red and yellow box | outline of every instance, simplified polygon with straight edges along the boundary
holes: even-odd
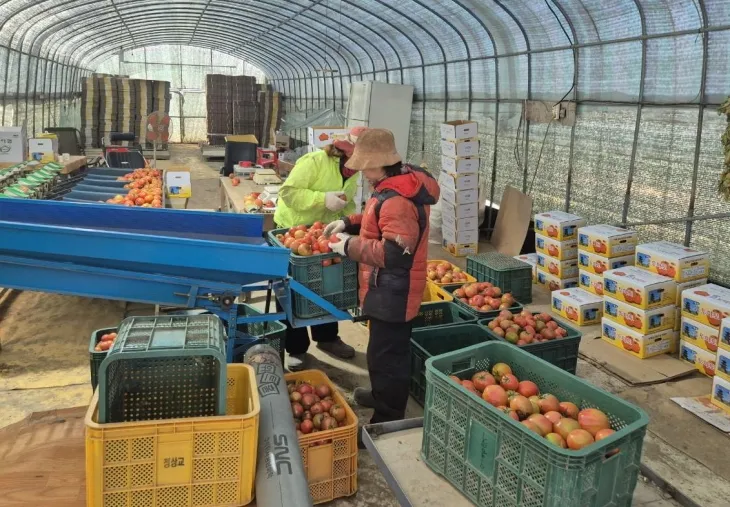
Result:
[[[680,340],[680,348],[679,359],[693,365],[701,373],[709,377],[715,376],[715,370],[716,354],[707,351],[696,346],[684,340]]]
[[[637,331],[642,334],[649,334],[668,329],[673,330],[675,326],[676,310],[674,306],[668,306],[660,308],[648,310],[641,310],[626,303],[612,298],[606,295],[603,301],[603,312],[605,317]]]
[[[537,270],[536,275],[536,284],[545,288],[552,292],[553,290],[572,288],[578,286],[578,278],[562,279],[541,270]]]
[[[722,321],[726,317],[730,316],[730,289],[725,288],[714,284],[708,284],[685,290],[682,295],[682,315],[699,322],[719,329]]]
[[[643,310],[674,305],[676,300],[676,282],[669,278],[632,266],[624,267],[604,272],[604,294]]]
[[[729,382],[730,382],[730,351],[722,349],[718,349],[716,356],[716,360],[715,375],[720,377]]]
[[[536,233],[560,241],[564,241],[570,239],[577,239],[578,229],[586,225],[586,220],[576,215],[557,210],[536,214],[534,218],[534,229]]]
[[[564,241],[560,241],[537,233],[535,242],[536,252],[552,257],[558,260],[565,260],[576,259],[578,256],[577,239],[572,239]]]
[[[709,274],[709,253],[703,252],[686,247],[682,245],[665,241],[653,242],[636,246],[636,260],[635,265],[653,272],[673,279],[679,283],[697,279],[707,278]]]
[[[610,258],[598,254],[582,251],[578,251],[578,261],[579,269],[596,274],[602,274],[608,270],[615,269],[627,266],[633,266],[634,262],[634,256],[632,255]]]
[[[578,248],[583,251],[600,255],[609,258],[618,257],[628,255],[634,255],[638,237],[636,231],[626,229],[604,224],[600,224],[582,227],[578,231]]]
[[[706,285],[708,282],[707,278],[685,282],[677,284],[676,302],[675,304],[679,307],[681,307],[681,295],[685,290],[701,286],[702,285]]]
[[[613,345],[626,351],[638,358],[643,359],[671,352],[677,339],[676,331],[669,329],[646,335],[642,334],[635,330],[622,325],[604,317],[602,320],[602,339]]]
[[[680,338],[685,341],[701,348],[709,352],[716,353],[718,350],[719,335],[720,331],[716,328],[711,327],[700,323],[686,317],[681,317]]]
[[[578,263],[577,259],[566,260],[562,261],[545,255],[541,253],[537,253],[537,269],[544,272],[548,273],[561,279],[565,279],[576,278],[578,275]]]
[[[600,322],[602,316],[603,298],[577,287],[575,288],[554,290],[551,295],[551,304],[553,312],[563,317],[579,326],[594,324]]]
[[[730,381],[727,380],[719,376],[715,376],[713,380],[713,384],[711,396],[711,403],[729,414],[730,414]]]
[[[583,270],[579,270],[578,283],[579,287],[598,296],[603,296],[604,293],[603,288],[603,277],[602,275]]]

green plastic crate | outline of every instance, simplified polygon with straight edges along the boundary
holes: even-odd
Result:
[[[528,304],[532,302],[532,267],[526,263],[507,255],[496,252],[491,252],[467,257],[467,273],[473,276],[480,282],[489,282],[501,288],[503,292],[511,292],[517,301],[523,304]]]
[[[286,333],[286,325],[278,321],[270,321],[266,323],[262,322],[248,323],[238,325],[237,330],[246,333],[252,337],[258,339],[264,339],[267,344],[277,350],[282,361],[282,366],[284,363],[285,343]],[[242,304],[238,306],[238,316],[246,316],[261,315],[264,313],[247,304]],[[242,362],[238,358],[235,362]]]
[[[102,362],[106,357],[108,351],[99,352],[94,350],[96,345],[100,342],[103,335],[114,332],[117,332],[117,328],[105,328],[94,331],[91,334],[89,349],[90,363],[90,375],[92,390],[96,390],[98,382],[98,371]]]
[[[491,341],[431,358],[426,363],[427,392],[424,410],[424,427],[422,457],[429,467],[444,477],[472,502],[481,506],[504,507],[571,507],[630,506],[638,477],[643,441],[649,419],[641,409],[580,379],[518,348],[504,342]],[[490,369],[497,361],[509,364],[518,378],[535,382],[543,393],[552,393],[562,400],[574,402],[579,408],[599,408],[608,415],[615,433],[600,442],[578,451],[558,448],[447,378],[452,374],[462,378],[470,377],[477,371]]]
[[[462,302],[459,298],[454,295],[453,303],[454,303],[478,319],[489,319],[497,317],[501,310],[496,310],[484,312],[476,310],[467,304]],[[513,313],[518,313],[523,310],[523,306],[518,299],[508,310]],[[448,293],[453,295],[454,291],[465,284],[454,285],[442,286],[441,288],[447,291]]]
[[[99,367],[99,423],[105,423],[226,415],[226,353],[224,327],[219,318],[212,315],[191,316],[131,317],[124,320],[119,327],[117,338]]]
[[[476,317],[459,306],[452,302],[444,302],[422,303],[418,314],[412,322],[414,328],[449,326],[457,324],[472,323],[476,322]]]
[[[295,280],[325,299],[339,309],[346,310],[358,307],[358,271],[357,262],[334,253],[328,253],[305,257],[291,254],[290,259],[289,275]],[[314,318],[330,314],[303,296],[293,292],[293,314],[299,318]],[[283,247],[276,237],[277,234],[284,234],[289,229],[275,229],[268,232],[268,242],[275,246]],[[339,259],[340,263],[324,266],[321,262],[328,260]]]
[[[474,345],[491,339],[484,327],[469,323],[449,326],[414,329],[410,342],[410,376],[409,393],[420,405],[424,405],[426,393],[426,361],[431,357]]]
[[[582,333],[574,328],[556,320],[560,327],[564,328],[568,333],[566,337],[546,342],[529,344],[520,347],[521,349],[546,361],[572,374],[576,373],[580,342],[582,337]],[[480,320],[479,324],[485,327],[491,339],[508,343],[505,339],[499,336],[486,326],[494,317],[488,319]]]

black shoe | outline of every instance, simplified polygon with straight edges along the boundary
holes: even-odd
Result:
[[[366,388],[356,387],[353,392],[354,400],[359,406],[366,408],[375,409],[375,402],[371,390]]]

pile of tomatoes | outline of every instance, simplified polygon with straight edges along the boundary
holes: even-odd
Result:
[[[511,343],[521,346],[539,342],[544,342],[567,337],[568,331],[561,327],[548,313],[534,313],[524,310],[518,314],[513,314],[504,309],[494,320],[490,321],[487,325],[494,333]]]
[[[346,418],[347,414],[345,407],[334,402],[332,389],[326,383],[315,386],[307,382],[296,383],[288,381],[287,385],[296,429],[299,436],[338,428],[339,426],[347,424]]]
[[[427,278],[433,282],[441,284],[462,283],[467,281],[467,276],[460,268],[446,261],[436,262],[438,261],[428,262],[427,269]]]
[[[339,242],[339,238],[335,235],[328,237],[324,236],[324,224],[321,222],[316,222],[310,227],[303,225],[299,225],[291,228],[284,234],[277,234],[276,238],[285,248],[289,248],[293,254],[301,256],[308,256],[331,253],[332,251],[328,243],[335,243]],[[339,256],[331,259],[326,259],[321,262],[325,267],[342,262]]]
[[[485,312],[499,310],[504,310],[514,306],[516,302],[511,293],[503,293],[502,289],[489,282],[476,282],[465,284],[453,291],[453,295],[465,304],[481,312]]]
[[[163,187],[162,172],[156,169],[137,169],[132,172],[124,175],[116,180],[129,182],[123,186],[128,190],[126,195],[117,195],[113,198],[106,201],[108,203],[121,205],[154,208],[161,208]]]
[[[558,447],[578,450],[606,438],[615,432],[611,427],[608,416],[603,412],[592,407],[580,410],[578,406],[571,402],[559,400],[555,395],[547,393],[541,394],[538,385],[528,380],[520,381],[513,373],[511,367],[505,363],[496,363],[490,371],[479,371],[469,379],[463,380],[456,376],[449,376],[452,380],[501,411],[506,416],[521,424]]]
[[[112,346],[117,337],[117,332],[111,332],[113,333],[108,333],[101,336],[100,341],[96,345],[94,349],[97,352],[104,352],[109,350]]]

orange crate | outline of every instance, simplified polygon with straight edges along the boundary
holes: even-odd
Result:
[[[333,430],[323,431],[300,436],[299,441],[301,453],[313,503],[318,504],[328,502],[334,499],[354,495],[357,490],[357,465],[358,453],[357,442],[358,418],[336,387],[324,373],[318,370],[306,370],[300,372],[285,374],[286,382],[308,382],[314,385],[327,384],[332,391],[335,402],[346,408],[346,425]]]
[[[94,395],[86,415],[86,506],[91,507],[193,507],[197,506],[216,507],[242,506],[251,502],[253,498],[257,451],[260,406],[254,369],[244,364],[227,364],[227,415],[163,420],[98,424],[98,390]]]
[[[468,283],[472,283],[477,281],[477,279],[471,275],[466,272],[466,269],[461,271],[466,275],[466,282],[453,282],[446,284],[445,282],[444,284],[429,280],[432,283],[438,286],[443,286],[448,285]],[[449,261],[437,259],[431,259],[427,261],[427,265],[431,263],[449,263],[454,267],[458,267]]]
[[[450,302],[454,299],[452,295],[448,292],[440,287],[440,286],[429,280],[427,280],[422,299],[422,303],[445,302]]]

